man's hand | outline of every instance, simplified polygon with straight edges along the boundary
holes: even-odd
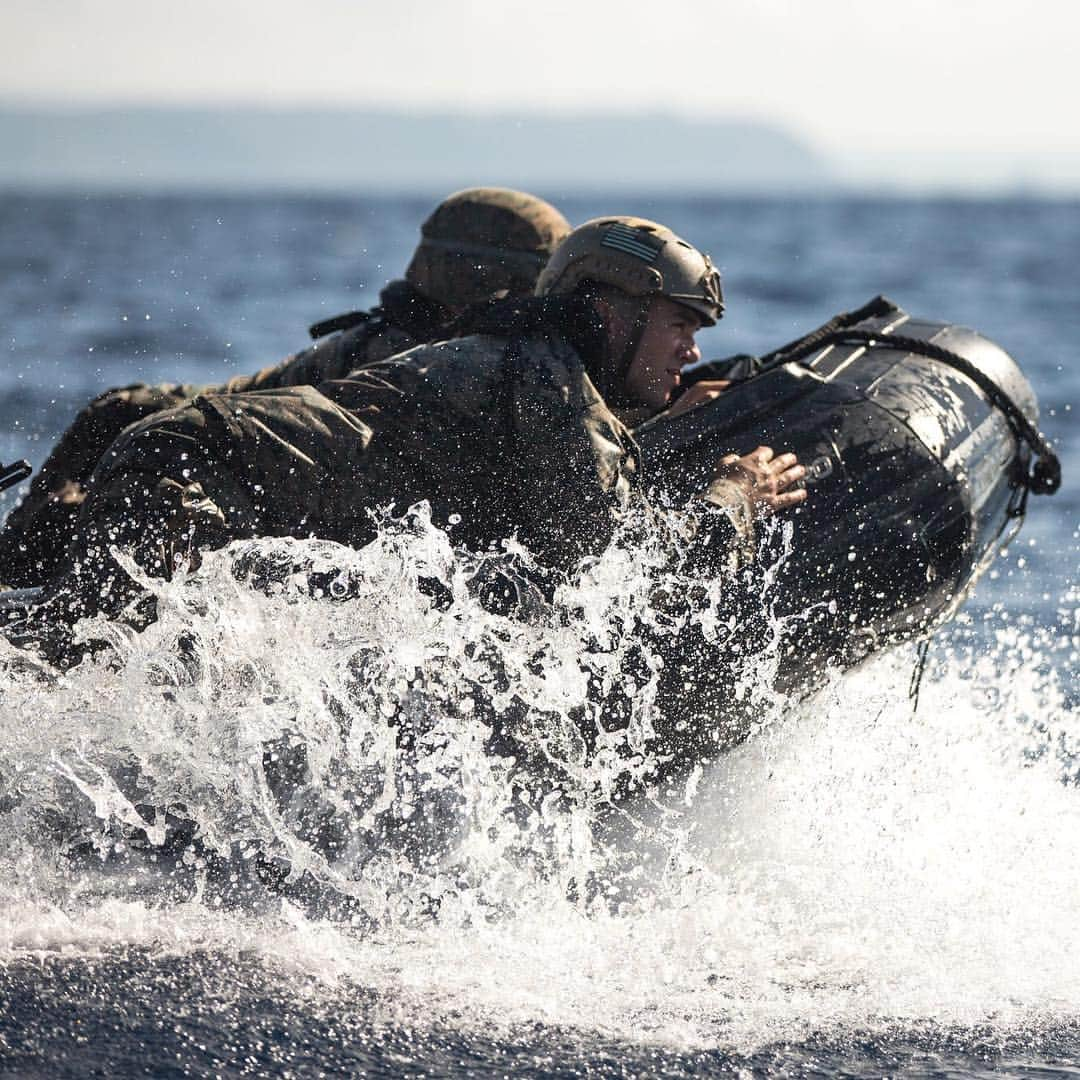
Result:
[[[690,386],[666,411],[666,415],[673,417],[679,415],[701,405],[709,403],[721,395],[731,384],[731,380],[704,380]]]
[[[789,508],[806,500],[806,489],[793,487],[806,476],[805,467],[798,464],[795,453],[786,453],[776,456],[771,448],[762,445],[744,457],[732,453],[720,460],[714,478],[735,482],[745,491],[759,516]]]

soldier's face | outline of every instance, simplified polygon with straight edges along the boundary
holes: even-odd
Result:
[[[637,350],[626,375],[625,388],[629,396],[639,403],[658,411],[664,408],[679,380],[681,368],[687,364],[700,360],[701,356],[694,337],[701,324],[695,312],[663,297],[656,297],[651,300],[647,323]]]

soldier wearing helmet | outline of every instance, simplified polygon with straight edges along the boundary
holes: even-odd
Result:
[[[571,230],[564,216],[544,201],[523,192],[499,188],[474,188],[455,193],[442,202],[421,226],[421,241],[406,271],[405,280],[420,294],[437,300],[454,313],[498,295],[520,296],[532,293],[538,275],[555,249]]]
[[[565,574],[604,549],[636,506],[648,510],[640,456],[630,430],[614,410],[648,416],[662,410],[683,362],[695,355],[693,332],[722,314],[719,278],[707,257],[653,222],[612,218],[582,226],[557,247],[539,281],[540,296],[512,299],[473,310],[458,324],[459,335],[364,365],[341,379],[269,391],[204,396],[128,427],[101,459],[80,515],[73,574],[54,582],[49,592],[73,615],[123,604],[134,584],[112,555],[114,546],[128,550],[150,575],[170,576],[176,565],[239,536],[319,537],[359,548],[377,535],[373,511],[392,505],[400,511],[425,501],[435,524],[451,529],[454,542],[473,551],[497,551],[505,539],[516,536],[540,564]],[[675,511],[686,515],[672,554],[696,533],[729,537],[729,546],[703,545],[723,565],[753,539],[754,513],[795,505],[806,493],[791,489],[804,473],[793,457],[760,448],[751,455],[727,458],[692,504]]]
[[[439,204],[421,226],[421,239],[403,280],[391,282],[381,292],[379,306],[368,312],[352,312],[319,323],[310,328],[316,344],[256,373],[238,376],[219,386],[137,384],[105,392],[83,409],[56,445],[32,484],[30,493],[9,516],[0,533],[0,577],[9,588],[35,585],[48,578],[60,568],[93,467],[124,428],[157,412],[179,407],[198,394],[225,394],[308,385],[343,377],[355,368],[447,335],[447,325],[470,305],[496,297],[530,294],[543,264],[570,229],[564,215],[542,199],[520,191],[493,187],[476,187],[457,192]]]
[[[662,410],[678,380],[680,368],[701,357],[692,338],[699,327],[714,325],[723,313],[724,306],[720,275],[708,257],[662,225],[636,217],[610,217],[592,220],[574,230],[556,250],[537,281],[536,295],[580,295],[588,298],[604,321],[608,344],[597,382],[608,403],[622,411],[636,410],[651,414]]]
[[[538,296],[578,296],[588,301],[604,325],[606,342],[594,378],[610,407],[631,428],[665,409],[679,384],[682,368],[702,358],[693,336],[701,326],[712,326],[723,316],[724,304],[721,276],[709,257],[664,226],[643,218],[614,216],[591,220],[572,231],[555,251],[536,283]],[[805,499],[805,490],[791,488],[803,473],[792,454],[774,455],[769,447],[759,447],[748,456],[728,455],[718,464],[714,497],[722,486],[727,492],[717,500],[739,507],[738,489],[746,491],[752,502],[772,511],[790,507]],[[703,382],[690,387],[666,412],[673,416],[714,398],[726,384]],[[743,534],[749,537],[748,516],[743,513]]]

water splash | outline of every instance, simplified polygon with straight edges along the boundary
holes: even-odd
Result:
[[[795,704],[771,690],[781,654],[766,648],[729,679],[753,720],[746,743],[678,770],[666,763],[659,699],[670,690],[672,655],[663,638],[691,622],[706,642],[736,635],[717,591],[700,590],[693,606],[656,607],[656,563],[649,551],[614,547],[547,603],[529,593],[537,573],[519,548],[481,559],[460,554],[420,509],[359,553],[316,542],[258,542],[209,557],[198,573],[158,586],[158,620],[142,633],[90,624],[83,634],[107,643],[76,669],[58,676],[6,648],[0,706],[0,867],[4,900],[0,947],[9,955],[48,949],[90,954],[129,944],[171,951],[244,949],[328,981],[373,988],[387,1020],[496,1027],[542,1022],[636,1039],[747,1049],[816,1032],[934,1023],[1014,1025],[1077,1014],[1080,980],[1072,965],[1080,924],[1075,708],[1055,678],[1076,646],[1067,633],[1003,623],[991,635],[961,624],[934,652],[916,715],[907,694],[911,657],[903,651],[831,680],[811,699]]]

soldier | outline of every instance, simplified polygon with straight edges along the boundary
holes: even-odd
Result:
[[[359,547],[375,536],[371,510],[393,503],[399,510],[427,499],[436,524],[453,527],[454,540],[473,550],[492,550],[514,533],[544,565],[566,571],[607,545],[619,523],[637,506],[645,508],[639,454],[629,430],[608,406],[599,387],[628,418],[654,414],[665,406],[684,360],[696,353],[693,336],[699,325],[715,323],[723,308],[719,275],[708,258],[664,227],[638,218],[605,218],[580,226],[559,245],[537,283],[538,297],[489,306],[473,318],[467,335],[413,349],[314,387],[204,396],[127,428],[100,461],[80,517],[75,570],[49,589],[72,618],[91,610],[116,610],[131,594],[131,582],[109,554],[113,545],[130,550],[148,573],[168,577],[179,564],[234,538],[264,536],[320,537]],[[793,487],[804,474],[792,455],[763,449],[721,462],[714,478],[685,511],[691,532],[704,519],[711,534],[727,531],[735,547],[752,539],[755,512],[793,506],[806,496]]]
[[[257,374],[238,376],[217,387],[138,384],[105,392],[81,411],[50,454],[22,503],[10,514],[0,533],[0,579],[9,587],[36,586],[57,573],[73,536],[74,525],[93,467],[124,428],[155,413],[181,405],[200,394],[227,394],[305,385],[341,378],[357,367],[446,335],[447,324],[468,306],[504,293],[512,296],[529,294],[548,256],[569,231],[567,220],[547,202],[522,192],[498,188],[471,188],[450,196],[439,205],[421,226],[421,241],[402,280],[391,282],[381,293],[379,306],[369,312],[354,312],[317,324],[310,329],[318,343]]]

